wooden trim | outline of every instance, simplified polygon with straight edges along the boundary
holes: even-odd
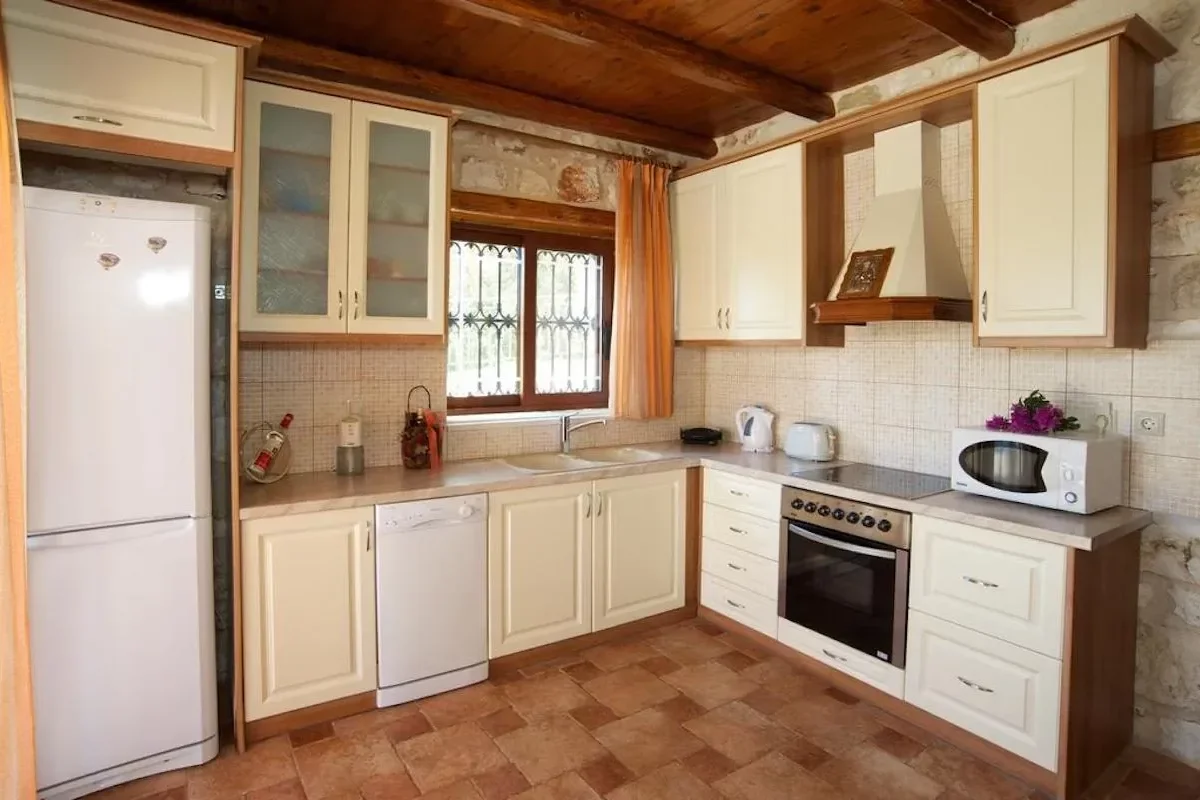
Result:
[[[258,35],[246,30],[175,12],[164,11],[119,0],[53,0],[58,4],[180,34],[248,49],[258,47],[262,40]]]
[[[613,239],[615,235],[615,213],[611,211],[490,194],[455,190],[451,192],[450,215],[452,223],[535,231],[596,238]]]
[[[445,339],[442,335],[390,334],[308,333],[274,332],[254,332],[242,331],[237,335],[241,343],[321,344],[340,345],[354,344],[363,345],[406,346],[440,346],[445,344]]]
[[[1058,797],[1077,798],[1102,776],[1129,746],[1133,736],[1135,664],[1137,641],[1140,533],[1132,533],[1097,551],[1069,550],[1067,567],[1066,620],[1064,631],[1063,679],[1060,706]]]
[[[1158,162],[1171,161],[1200,155],[1200,120],[1155,130],[1153,136],[1153,161]]]
[[[1015,31],[1010,25],[973,4],[959,0],[882,0],[887,4],[928,27],[937,31],[953,42],[974,51],[988,59],[998,59],[1010,53],[1015,45]]]
[[[248,742],[262,741],[291,731],[324,722],[328,722],[376,709],[376,693],[371,691],[257,720],[246,723],[246,738]]]
[[[709,158],[717,153],[716,143],[707,137],[538,96],[499,86],[435,72],[421,67],[357,55],[276,37],[264,39],[260,58],[267,66],[320,79],[352,83],[434,101],[505,114],[532,121],[589,132],[702,158]]]
[[[240,508],[240,485],[241,481],[239,393],[240,372],[238,328],[241,244],[243,194],[242,187],[244,103],[244,81],[245,59],[239,59],[235,119],[235,157],[228,183],[231,217],[230,276],[226,292],[229,314],[229,359],[228,363],[229,415],[229,468],[231,512],[230,545],[231,549],[232,649],[232,665],[233,722],[236,750],[244,753],[246,745],[243,658],[241,531]]]
[[[805,315],[805,345],[810,346],[843,347],[845,340],[845,326],[817,325],[817,317],[810,307],[827,296],[837,277],[845,255],[845,228],[844,155],[839,148],[815,143],[804,147],[805,162],[803,199],[804,257],[805,300],[797,311]]]
[[[525,667],[553,659],[577,654],[585,650],[616,640],[640,634],[662,627],[695,618],[697,614],[696,604],[685,603],[684,607],[620,625],[614,627],[493,659],[489,663],[489,674],[493,678],[511,674]]]
[[[1175,52],[1173,45],[1139,16],[1131,16],[1117,22],[1079,35],[1047,47],[991,64],[979,70],[896,97],[861,110],[849,113],[747,150],[712,159],[676,172],[671,180],[684,178],[798,142],[814,142],[831,140],[840,144],[846,153],[872,146],[873,132],[920,119],[939,125],[970,119],[975,86],[984,81],[1117,37],[1127,37],[1155,62]]]
[[[548,135],[532,133],[518,128],[489,124],[473,119],[458,117],[455,122],[455,128],[471,128],[511,137],[518,137],[524,141],[541,143],[551,147],[564,148],[581,152],[589,153],[610,159],[623,159],[637,162],[664,163],[661,159],[649,158],[644,155],[636,155],[616,149],[610,149],[586,145]],[[668,165],[677,168],[687,162],[679,157],[668,158]],[[674,155],[663,153],[668,157]]]
[[[971,283],[972,301],[971,320],[972,328],[971,337],[973,346],[977,348],[981,346],[980,333],[980,304],[975,300],[979,295],[980,275],[980,212],[980,191],[979,170],[980,150],[978,90],[972,92],[971,138],[972,142],[971,156],[972,184],[973,200],[971,204],[972,214],[972,243]]]
[[[802,670],[813,674],[840,689],[872,704],[892,715],[923,729],[1007,773],[1014,776],[1039,789],[1053,794],[1057,783],[1054,774],[946,721],[790,648],[786,645],[705,607],[699,607],[698,617],[727,631],[748,639],[761,648]]]
[[[631,63],[662,71],[708,88],[746,98],[810,119],[829,119],[835,114],[833,102],[828,95],[802,83],[728,56],[590,7],[561,0],[438,0],[444,5],[558,39],[617,56]]]
[[[246,74],[247,79],[300,90],[307,91],[448,118],[454,120],[458,115],[451,105],[423,100],[383,90],[364,87],[341,82],[318,79],[281,70],[256,66]]]
[[[982,347],[1027,348],[1031,347],[1044,348],[1109,348],[1113,346],[1111,338],[1107,336],[1084,337],[996,337],[976,336],[975,346]]]
[[[700,551],[702,534],[703,506],[703,468],[694,467],[687,470],[686,481],[685,582],[685,607],[698,608],[701,555]]]
[[[32,143],[76,150],[98,151],[126,155],[158,162],[167,162],[174,165],[182,164],[199,165],[225,170],[233,167],[235,160],[235,152],[178,144],[98,131],[89,131],[71,127],[29,120],[17,120],[17,135],[22,146]]]
[[[676,347],[768,347],[801,346],[806,343],[800,339],[779,339],[745,340],[728,339],[698,340],[675,340]]]
[[[860,324],[870,322],[903,320],[907,321],[936,320],[963,322],[971,322],[973,301],[969,299],[956,299],[936,297],[894,297],[890,298],[848,299],[815,302],[812,307],[817,324]]]

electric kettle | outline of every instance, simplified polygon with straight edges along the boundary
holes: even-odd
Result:
[[[735,423],[742,446],[743,451],[752,452],[770,452],[773,448],[773,433],[772,428],[775,415],[761,406],[747,406],[738,410],[735,416]]]

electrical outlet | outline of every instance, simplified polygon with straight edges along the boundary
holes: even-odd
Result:
[[[1134,427],[1135,433],[1152,436],[1163,436],[1165,431],[1165,414],[1161,412],[1134,411]]]

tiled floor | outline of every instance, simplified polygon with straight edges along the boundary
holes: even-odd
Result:
[[[93,796],[107,800],[499,800],[721,800],[774,800],[848,798],[903,800],[1019,800],[1033,796],[1029,788],[951,746],[760,651],[751,644],[698,620],[659,630],[421,702],[318,725],[254,745],[242,756],[227,747],[218,759],[197,769],[151,778]],[[1200,782],[1195,772],[1168,761],[1164,770],[1128,766],[1099,797],[1114,800],[1198,798]]]

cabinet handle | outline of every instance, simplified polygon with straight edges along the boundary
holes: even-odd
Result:
[[[966,686],[981,693],[989,694],[994,693],[994,690],[965,678],[961,676],[957,676],[957,679]]]
[[[585,518],[591,518],[592,513],[593,497],[590,492],[587,496],[587,504],[585,512]]]
[[[80,121],[119,127],[123,126],[122,122],[101,116],[87,115],[74,115],[73,119]]]
[[[734,601],[729,599],[726,600],[728,605],[741,610],[745,610],[745,606]]]
[[[597,518],[602,515],[603,509],[603,505],[604,495],[601,493],[596,493],[596,516]]]
[[[842,663],[847,663],[848,659],[823,648],[822,651],[828,657]]]
[[[747,535],[746,531],[742,529],[730,526],[728,528],[730,532],[740,535]]]
[[[987,322],[988,314],[988,291],[986,290],[982,293],[981,302],[981,314],[983,322]]]
[[[970,584],[981,586],[985,588],[999,588],[999,584],[994,583],[984,580],[964,575],[963,580]]]
[[[358,290],[355,290],[353,300],[354,298],[354,319],[358,319],[359,315],[359,294]]]
[[[366,529],[367,536],[366,537],[366,551],[370,553],[372,545],[371,541],[372,537],[372,526],[369,524],[367,524]]]
[[[344,299],[342,290],[338,290],[338,318],[339,320],[343,319],[343,310],[344,312],[343,299]]]
[[[730,315],[730,308],[726,306],[725,311],[725,330],[731,330]]]
[[[746,568],[738,565],[731,562],[727,562],[727,566],[731,569],[737,571],[746,571]]]
[[[718,329],[722,329],[722,321],[721,319],[722,309],[718,308],[716,316],[716,320]]]

